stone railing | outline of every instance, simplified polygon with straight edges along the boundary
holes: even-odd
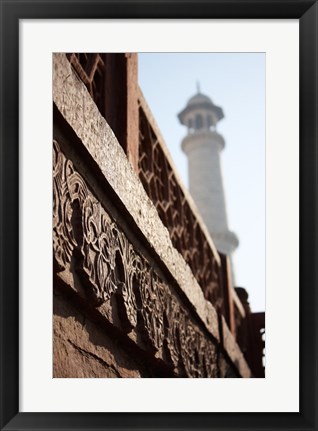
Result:
[[[105,76],[106,72],[105,61],[105,54],[95,53],[70,53],[66,54],[75,71],[84,84],[103,116],[105,112]]]
[[[167,228],[174,246],[180,253],[190,267],[204,294],[205,298],[211,302],[220,313],[224,311],[224,301],[221,270],[221,261],[204,224],[192,199],[180,180],[162,137],[143,96],[140,91],[139,98],[139,128],[140,132],[139,149],[139,176],[148,195],[154,204],[162,221]]]

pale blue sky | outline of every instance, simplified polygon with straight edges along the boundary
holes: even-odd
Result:
[[[240,244],[233,256],[236,285],[245,287],[249,293],[249,299],[253,311],[265,311],[265,54],[261,53],[139,53],[139,84],[155,118],[178,170],[186,186],[188,185],[187,159],[181,149],[181,141],[186,133],[186,128],[179,123],[177,115],[185,106],[189,98],[196,93],[196,81],[200,82],[201,92],[209,96],[216,105],[222,107],[225,117],[217,126],[218,131],[225,138],[225,147],[221,154],[221,158],[229,224],[229,228],[237,234]]]

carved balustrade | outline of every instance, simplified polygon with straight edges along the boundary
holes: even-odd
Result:
[[[82,80],[99,109],[103,116],[104,115],[105,109],[105,76],[106,72],[105,63],[105,54],[97,53],[68,53],[67,57],[81,80]]]
[[[68,53],[67,57],[77,75],[85,85],[88,91],[98,108],[100,112],[110,126],[118,141],[124,150],[133,167],[137,170],[138,160],[138,112],[137,95],[138,91],[137,76],[137,54],[133,53]]]
[[[210,301],[218,311],[223,312],[223,299],[221,269],[219,260],[216,251],[212,249],[206,234],[202,228],[202,224],[193,210],[188,198],[178,179],[173,167],[167,157],[166,152],[163,148],[164,144],[152,125],[143,99],[140,95],[139,120],[140,139],[139,144],[139,176],[146,191],[156,208],[163,223],[167,227],[173,244],[187,262],[203,291],[205,298]]]

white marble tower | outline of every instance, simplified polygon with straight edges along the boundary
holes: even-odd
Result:
[[[189,182],[190,193],[195,201],[217,249],[231,258],[231,255],[238,246],[238,240],[235,234],[229,230],[226,211],[226,207],[221,166],[220,153],[225,144],[223,137],[217,133],[216,128],[217,123],[224,117],[222,109],[214,105],[210,98],[202,94],[198,87],[198,92],[188,102],[186,106],[178,115],[180,122],[188,128],[188,132],[182,142],[182,148],[188,158]]]

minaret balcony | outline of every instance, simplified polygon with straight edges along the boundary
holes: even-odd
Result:
[[[192,133],[189,133],[182,141],[182,150],[187,154],[191,153],[191,151],[198,148],[207,147],[211,147],[215,146],[219,152],[224,149],[225,143],[224,138],[214,130],[201,129],[203,130],[196,130]]]
[[[239,244],[239,241],[235,233],[231,231],[227,230],[228,231],[220,232],[216,232],[212,231],[211,234],[212,239],[214,242],[218,250],[223,253],[227,255],[231,254],[235,251]]]

